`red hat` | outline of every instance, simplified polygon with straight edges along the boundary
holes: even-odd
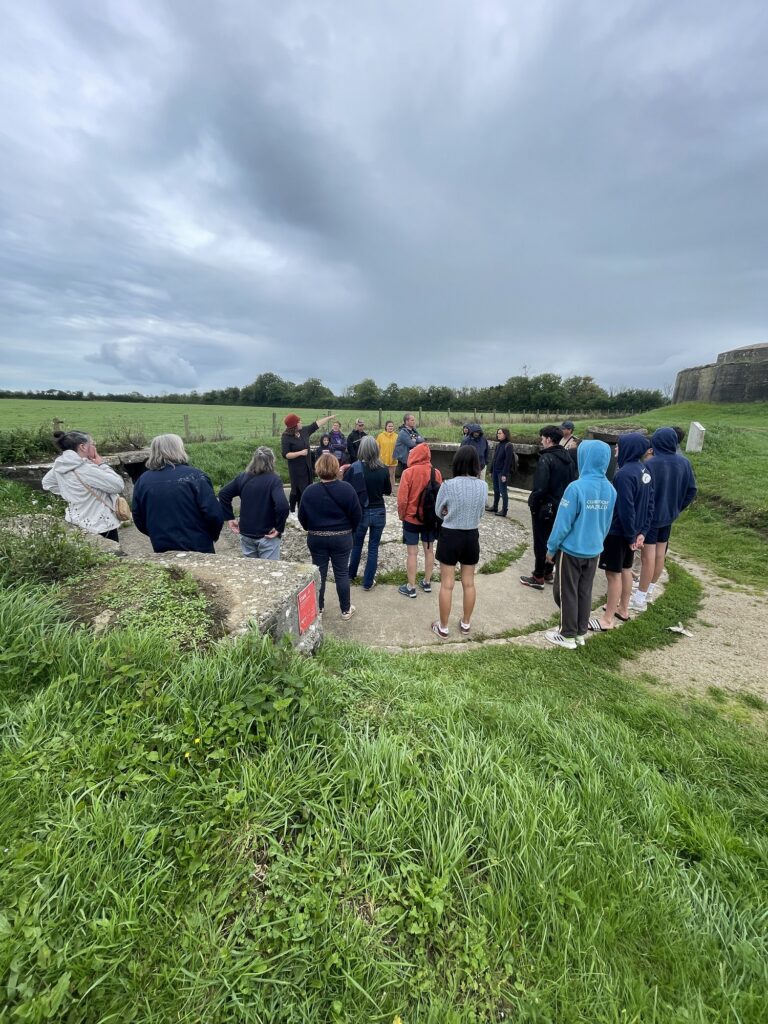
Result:
[[[288,414],[284,419],[285,426],[289,429],[295,429],[300,421],[300,417],[295,414]]]

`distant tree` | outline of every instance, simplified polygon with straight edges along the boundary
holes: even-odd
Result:
[[[354,408],[363,409],[375,409],[380,407],[382,395],[378,386],[374,380],[370,378],[366,378],[360,382],[351,386],[348,390],[348,396]]]

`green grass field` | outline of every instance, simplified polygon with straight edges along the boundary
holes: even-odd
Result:
[[[768,710],[753,694],[686,698],[621,674],[622,659],[676,642],[668,622],[695,622],[701,591],[695,580],[673,565],[668,591],[639,620],[574,652],[474,645],[461,655],[389,655],[329,640],[315,659],[305,660],[254,637],[191,650],[170,588],[152,590],[124,628],[98,635],[67,622],[61,584],[44,583],[67,570],[66,550],[45,533],[21,542],[0,534],[0,1019],[68,1024],[193,1022],[475,1024],[509,1020],[533,1024],[762,1024],[768,1017],[768,756],[764,741]],[[676,526],[675,540],[731,572],[743,542],[745,573],[760,574],[760,489],[751,478],[761,414],[742,416],[712,406],[692,414],[709,428],[706,451],[694,460],[704,500]],[[190,446],[191,457],[221,482],[252,441]],[[24,487],[1,483],[5,511],[40,510]],[[77,550],[78,592],[88,594],[88,552]],[[133,583],[115,583],[113,600],[134,606]],[[682,421],[677,413],[643,416],[646,425]],[[725,505],[718,478],[734,489]]]

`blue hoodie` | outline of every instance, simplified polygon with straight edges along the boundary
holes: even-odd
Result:
[[[623,537],[631,543],[635,542],[639,534],[646,535],[651,524],[654,507],[654,496],[652,478],[647,466],[639,461],[650,447],[650,440],[645,436],[637,432],[620,435],[618,441],[618,470],[612,482],[617,493],[617,498],[609,534]]]
[[[610,460],[611,450],[605,442],[593,440],[582,441],[577,450],[579,478],[568,485],[561,500],[546,549],[552,554],[560,550],[577,558],[591,558],[601,554],[605,537],[608,532],[616,499],[616,492],[605,476]]]
[[[650,442],[655,454],[646,463],[652,478],[654,490],[654,509],[652,525],[656,527],[671,525],[685,508],[692,502],[697,492],[696,482],[691,465],[687,458],[677,452],[677,435],[671,427],[664,427],[655,431]]]
[[[476,449],[478,456],[481,470],[485,468],[487,464],[489,452],[489,444],[484,435],[482,425],[475,423],[468,424],[470,432],[461,441],[460,446],[469,446]]]

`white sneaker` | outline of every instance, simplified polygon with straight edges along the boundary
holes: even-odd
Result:
[[[576,635],[575,639],[577,646],[585,646],[587,634]]]
[[[546,640],[554,645],[565,649],[574,650],[577,648],[577,642],[576,638],[570,637],[565,637],[557,630],[546,631],[545,636]]]
[[[639,612],[646,611],[648,602],[646,596],[641,596],[639,591],[632,594],[629,604],[629,609]]]
[[[355,612],[355,606],[351,605],[348,611],[341,613],[342,620],[348,620],[352,617]]]

